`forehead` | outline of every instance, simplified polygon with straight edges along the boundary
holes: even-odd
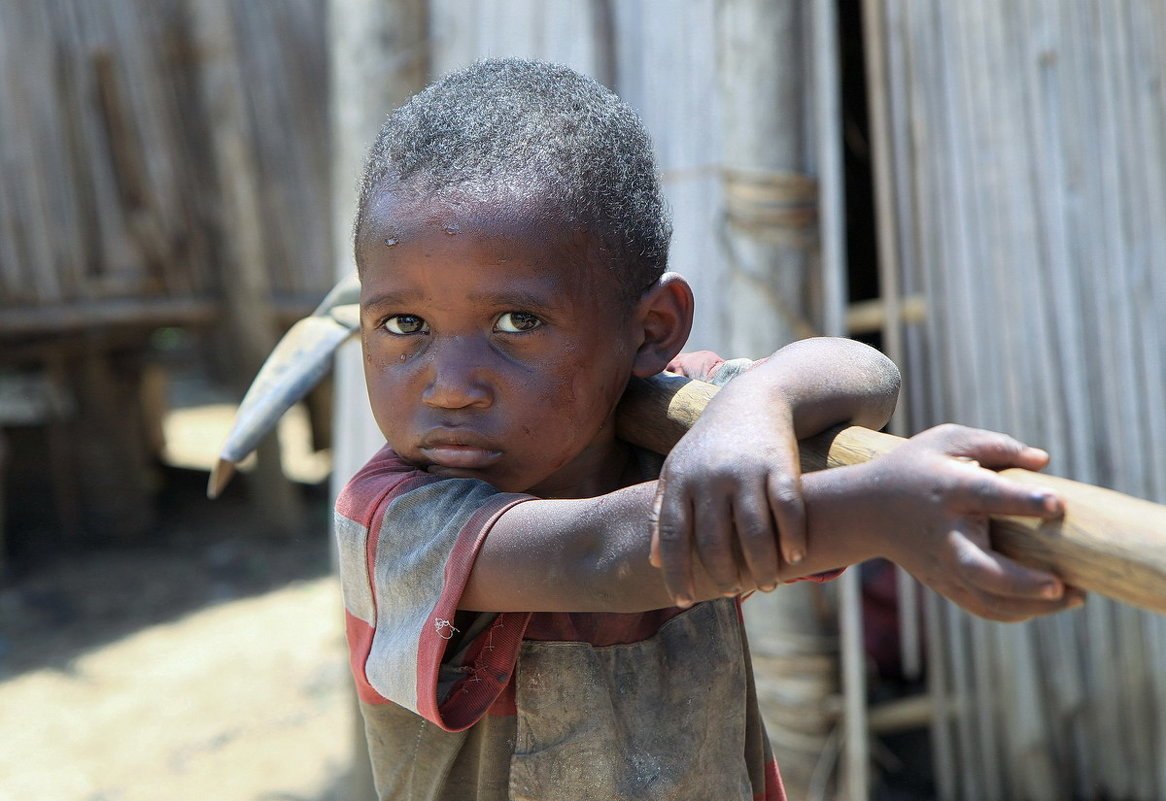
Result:
[[[569,227],[561,214],[556,214],[543,205],[522,201],[474,202],[453,202],[402,200],[388,193],[380,193],[370,204],[356,242],[357,264],[363,278],[371,271],[381,273],[399,268],[405,260],[423,258],[434,269],[449,268],[451,259],[471,259],[480,271],[494,266],[500,274],[519,272],[540,276],[566,293],[619,293],[619,282],[602,257],[600,242],[584,229]]]

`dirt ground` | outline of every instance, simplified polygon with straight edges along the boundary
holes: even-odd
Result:
[[[146,545],[92,547],[17,570],[0,589],[0,801],[324,801],[344,799],[354,740],[353,703],[344,654],[341,605],[337,584],[332,580],[325,482],[301,485],[314,533],[293,542],[257,538],[245,498],[238,494],[210,503],[203,496],[207,474],[195,468],[165,467],[161,525]],[[199,462],[198,450],[221,442],[224,411],[201,410],[202,418],[179,438],[180,462]]]

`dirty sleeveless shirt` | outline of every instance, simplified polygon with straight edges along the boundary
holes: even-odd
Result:
[[[414,467],[385,446],[343,489],[336,506],[336,531],[351,666],[362,711],[378,795],[381,799],[463,801],[619,799],[783,801],[785,795],[758,709],[748,649],[737,598],[707,601],[684,611],[673,608],[633,614],[585,613],[463,613],[456,610],[477,552],[499,515],[533,496],[500,492],[477,479],[440,479]],[[721,384],[749,364],[743,360],[727,363],[706,352],[684,356],[669,369]],[[644,459],[659,470],[659,458],[642,452]]]

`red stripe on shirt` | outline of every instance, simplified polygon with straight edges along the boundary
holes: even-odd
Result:
[[[765,767],[765,785],[764,790],[754,796],[754,801],[788,801],[777,765],[776,758],[770,758]]]
[[[354,679],[358,696],[361,701],[371,704],[391,703],[376,691],[369,682],[365,670],[365,664],[370,651],[375,631],[369,624],[346,611],[345,616],[346,636],[349,648],[350,666]]]
[[[437,622],[453,620],[478,552],[491,527],[506,510],[531,497],[500,494],[492,498],[468,519],[446,562],[444,587],[440,596],[430,613],[418,646],[417,693],[418,713],[448,731],[460,731],[470,727],[481,718],[505,688],[514,669],[530,613],[499,614],[493,625],[475,643],[476,657],[465,661],[466,677],[455,684],[444,702],[439,702],[437,691],[440,666],[445,654],[447,641]]]

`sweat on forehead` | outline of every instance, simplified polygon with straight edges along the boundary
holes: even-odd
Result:
[[[391,251],[410,250],[418,244],[427,252],[453,238],[489,244],[499,260],[524,259],[553,273],[573,276],[573,281],[582,278],[579,268],[593,274],[591,287],[607,286],[619,296],[632,300],[632,294],[625,287],[625,277],[607,258],[602,243],[586,229],[573,224],[562,214],[536,203],[446,202],[414,199],[402,200],[389,193],[380,193],[370,204],[363,231],[356,248],[358,268],[362,277],[370,264],[383,266],[393,263]]]
[[[670,226],[657,179],[650,138],[636,114],[615,95],[591,79],[559,65],[516,59],[485,60],[442,78],[410,100],[388,118],[370,152],[362,180],[355,235],[359,241],[370,214],[386,192],[399,200],[458,202],[523,202],[552,211],[569,227],[590,231],[608,263],[632,294],[644,290],[666,269]]]
[[[468,226],[482,231],[491,230],[500,235],[516,231],[526,233],[539,230],[554,233],[578,231],[586,232],[586,228],[576,223],[569,211],[558,209],[541,197],[518,196],[504,190],[494,195],[472,196],[447,190],[424,193],[403,191],[401,186],[387,185],[370,198],[364,214],[364,232],[358,232],[358,241],[368,237],[400,239],[430,226],[444,227],[451,235]]]

